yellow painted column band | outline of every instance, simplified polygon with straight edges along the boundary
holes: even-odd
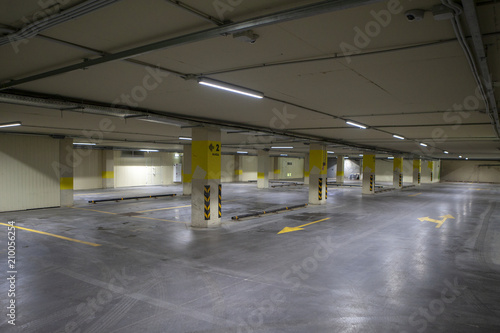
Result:
[[[310,172],[305,170],[304,171],[304,175],[305,177],[309,177]]]
[[[275,169],[274,172],[274,174],[280,174],[280,169]]]
[[[185,183],[191,183],[192,181],[192,176],[193,175],[189,174],[182,173],[182,182]]]
[[[203,179],[207,180],[220,179],[221,175],[221,141],[206,141],[192,141],[192,177],[198,179]]]
[[[375,173],[375,155],[366,155],[366,153],[363,157],[363,170],[367,170],[369,167],[369,172]]]
[[[241,169],[236,169],[235,171],[235,175],[242,175],[243,174],[243,170]]]
[[[433,161],[428,161],[428,167],[431,171],[433,168]]]
[[[327,154],[326,150],[320,149],[322,150],[310,150],[309,157],[309,171],[318,170],[320,175],[326,175],[327,173],[327,164],[326,166],[327,158]]]
[[[395,157],[393,161],[393,171],[395,171],[399,170],[399,172],[402,172],[403,170],[403,158],[401,157]]]
[[[105,179],[114,179],[114,171],[103,171],[102,174],[102,178]]]
[[[421,172],[421,160],[419,159],[414,159],[413,162],[413,170],[418,170],[418,172]]]
[[[60,190],[73,190],[74,186],[73,185],[73,177],[63,177],[61,178],[60,179]]]
[[[337,171],[336,176],[338,176],[343,177],[344,175],[344,171]]]
[[[262,172],[258,172],[257,174],[257,178],[260,179],[265,179],[265,173]]]

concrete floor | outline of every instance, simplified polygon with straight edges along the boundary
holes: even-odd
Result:
[[[189,197],[178,197],[88,204],[87,200],[113,196],[117,194],[130,196],[154,193],[181,193],[181,186],[75,192],[75,208],[60,208],[0,214],[0,222],[15,221],[19,226],[69,238],[62,239],[25,230],[17,230],[17,325],[12,327],[3,313],[0,319],[0,332],[319,332],[500,332],[500,185],[443,183],[361,197],[360,188],[329,188],[328,204],[236,222],[229,220],[232,215],[284,205],[301,204],[307,202],[307,188],[302,186],[257,190],[254,184],[223,184],[223,227],[216,230],[191,230],[187,224],[190,216]],[[0,227],[0,254],[7,258],[7,226]],[[8,282],[0,280],[1,308],[6,310]],[[297,227],[306,224],[302,230],[278,234],[284,227]],[[76,241],[100,244],[94,246]]]

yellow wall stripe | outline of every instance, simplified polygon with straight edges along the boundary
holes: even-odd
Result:
[[[102,174],[102,178],[105,179],[114,179],[114,171],[103,171]]]
[[[236,169],[235,171],[235,175],[242,175],[243,174],[243,170],[239,169]]]
[[[258,172],[257,174],[257,178],[260,179],[265,179],[265,173],[262,172]]]

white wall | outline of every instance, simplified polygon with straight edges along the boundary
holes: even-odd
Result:
[[[74,169],[74,190],[95,189],[102,188],[102,180],[103,162],[102,155],[103,151],[99,150],[85,150],[82,154],[78,154],[82,159],[75,160]]]
[[[258,161],[257,156],[243,156],[242,159],[242,164],[243,164],[242,168],[243,172],[242,177],[242,181],[249,181],[251,180],[256,181],[257,179],[257,171]]]
[[[500,183],[500,161],[466,161],[442,160],[441,181],[473,182],[479,182]]]
[[[280,175],[279,173],[280,179],[303,178],[304,174],[304,159],[300,158],[284,157],[278,157],[278,164],[280,168]]]
[[[375,178],[375,182],[388,182],[392,183],[393,181],[393,167],[394,163],[393,160],[381,159],[376,159],[375,166],[376,174]]]
[[[16,135],[0,135],[0,211],[10,211],[60,206],[60,190],[58,165],[59,161],[59,144],[58,140],[45,137]]]
[[[222,155],[221,158],[221,182],[233,182],[235,178],[235,155]]]
[[[181,163],[181,157],[175,157],[174,153],[153,152],[144,154],[144,156],[129,156],[123,155],[121,151],[115,151],[114,156],[115,187],[143,186],[160,185],[167,185],[173,183],[173,163]]]

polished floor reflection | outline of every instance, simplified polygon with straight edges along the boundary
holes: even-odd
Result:
[[[181,195],[181,186],[173,186],[75,192],[75,207],[50,209],[0,214],[0,222],[16,221],[16,225],[28,229],[17,229],[17,318],[15,327],[8,325],[6,315],[1,315],[0,330],[7,332],[325,332],[492,332],[500,330],[500,185],[442,183],[362,197],[359,188],[330,188],[327,204],[235,222],[230,218],[234,215],[307,202],[307,188],[301,185],[258,190],[255,184],[223,184],[223,227],[215,230],[194,230],[189,227],[190,199]],[[177,197],[88,204],[88,200],[118,196],[137,196],[149,194],[176,193]],[[0,252],[7,256],[7,226],[0,225]],[[5,279],[0,282],[0,292],[5,296],[9,287]],[[8,305],[2,296],[2,308]]]

